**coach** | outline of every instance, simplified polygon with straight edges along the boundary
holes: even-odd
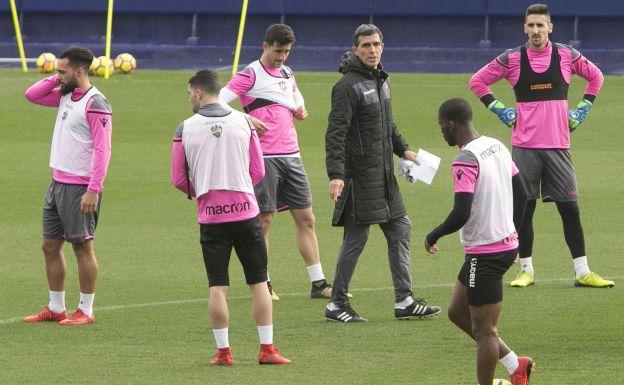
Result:
[[[395,318],[427,317],[439,313],[440,307],[429,306],[423,301],[413,299],[409,268],[409,253],[411,226],[393,171],[393,152],[398,156],[418,163],[415,153],[409,150],[393,121],[391,106],[391,92],[387,74],[382,68],[380,61],[383,50],[382,33],[375,25],[361,25],[354,31],[352,51],[343,55],[340,70],[343,76],[332,89],[332,104],[326,136],[326,163],[329,180],[330,196],[336,203],[332,222],[333,226],[344,226],[344,239],[338,258],[332,298],[325,311],[325,317],[329,320],[344,322],[359,322],[366,321],[351,308],[347,296],[349,283],[355,270],[357,261],[367,241],[370,224],[379,224],[387,240],[389,260],[395,292]]]

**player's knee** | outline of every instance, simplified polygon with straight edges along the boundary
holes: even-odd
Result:
[[[61,249],[62,247],[62,243],[55,241],[44,239],[41,246],[43,252],[47,260],[48,259],[53,259],[58,257]]]
[[[300,216],[297,221],[297,225],[302,228],[306,228],[309,229],[314,228],[315,224],[315,218],[314,214],[310,211],[310,212],[305,214],[305,215]]]
[[[480,341],[492,338],[498,338],[498,330],[496,325],[478,323],[473,321],[472,326],[472,332],[474,337],[476,341]]]
[[[561,216],[565,219],[574,219],[580,217],[580,211],[578,205],[576,201],[570,202],[556,202],[557,208]]]

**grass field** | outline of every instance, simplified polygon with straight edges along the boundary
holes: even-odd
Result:
[[[215,349],[207,312],[207,283],[200,251],[195,206],[169,184],[170,141],[177,124],[190,115],[185,85],[192,72],[145,72],[93,81],[111,101],[114,111],[113,154],[106,183],[96,244],[100,268],[95,311],[97,324],[85,327],[63,328],[53,324],[24,324],[18,319],[41,308],[47,302],[47,287],[40,248],[41,208],[50,173],[48,167],[49,147],[56,110],[32,105],[23,98],[23,91],[42,75],[1,69],[0,111],[2,134],[0,151],[0,383],[9,385],[42,383],[65,384],[308,384],[331,383],[356,384],[475,384],[475,345],[442,315],[433,320],[401,322],[393,320],[393,295],[383,235],[374,229],[352,281],[353,307],[371,322],[353,325],[326,323],[323,318],[324,301],[310,300],[307,274],[295,247],[293,224],[287,213],[280,214],[274,224],[270,254],[271,278],[282,300],[274,305],[275,342],[294,363],[289,367],[258,367],[257,362],[257,333],[251,317],[249,294],[236,258],[231,265],[230,339],[238,365],[231,368],[211,368],[207,364]],[[573,289],[573,266],[563,238],[560,220],[553,205],[539,204],[535,218],[536,232],[534,254],[537,284],[526,289],[505,288],[505,302],[500,321],[500,334],[518,354],[531,354],[538,364],[531,385],[623,384],[621,355],[624,350],[624,297],[621,292],[624,279],[622,223],[624,190],[621,146],[624,138],[621,115],[624,102],[624,78],[606,77],[605,86],[586,123],[573,135],[572,153],[581,192],[580,205],[591,269],[616,280],[616,289]],[[471,95],[467,87],[468,75],[413,75],[393,74],[393,110],[398,127],[414,149],[421,147],[442,157],[441,168],[432,186],[400,184],[412,223],[412,271],[416,295],[446,309],[452,286],[463,258],[457,235],[441,239],[439,255],[428,256],[421,247],[425,234],[445,217],[453,203],[449,167],[458,149],[446,146],[437,127],[437,107],[447,97],[462,96],[473,104],[477,130],[508,143],[508,130]],[[320,249],[326,275],[332,279],[342,231],[329,225],[333,206],[328,197],[324,158],[324,140],[331,87],[338,77],[338,73],[300,73],[297,78],[311,116],[297,126],[302,153],[312,186]],[[79,301],[75,259],[67,246],[68,279],[66,288],[68,311]],[[513,105],[511,88],[499,83],[494,94]],[[583,84],[578,80],[571,86],[570,99],[576,102],[583,93]],[[505,278],[507,282],[518,270],[513,267]],[[499,364],[498,377],[506,375]]]

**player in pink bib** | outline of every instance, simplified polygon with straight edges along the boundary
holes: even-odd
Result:
[[[507,148],[498,140],[477,134],[472,122],[472,109],[464,99],[454,98],[444,102],[439,109],[439,123],[444,138],[450,146],[458,146],[460,151],[452,165],[452,172],[455,189],[453,208],[445,221],[428,234],[424,243],[427,252],[433,254],[438,251],[436,244],[441,237],[458,231],[465,250],[465,261],[457,277],[448,311],[449,319],[458,327],[474,339],[477,344],[477,377],[480,384],[492,384],[496,365],[499,360],[508,371],[513,385],[527,385],[535,365],[531,357],[518,357],[498,335],[498,321],[503,298],[502,276],[516,260],[518,243],[515,229],[522,219],[526,203],[526,188]]]
[[[506,51],[472,76],[469,85],[474,94],[512,130],[511,141],[513,159],[520,169],[529,193],[529,201],[522,225],[518,230],[519,238],[520,273],[510,284],[515,287],[525,287],[534,283],[532,255],[534,233],[532,221],[537,199],[541,197],[544,202],[555,202],[563,223],[565,239],[573,259],[576,275],[575,286],[598,287],[614,287],[614,282],[603,278],[589,269],[585,248],[584,236],[577,202],[578,190],[575,172],[569,152],[570,134],[584,121],[602,86],[603,78],[601,71],[578,51],[570,46],[548,41],[553,27],[547,5],[535,4],[527,7],[524,30],[529,39],[526,44]],[[508,108],[493,96],[489,86],[504,78],[513,86],[516,100],[516,108]],[[579,75],[588,82],[582,99],[575,109],[568,110],[568,88],[573,74]]]
[[[254,188],[260,210],[260,219],[268,250],[270,228],[276,212],[289,209],[295,223],[297,247],[304,260],[311,284],[311,298],[331,298],[331,285],[326,281],[322,268],[315,228],[315,219],[312,209],[312,196],[310,186],[300,153],[293,119],[302,120],[308,116],[303,97],[297,86],[293,71],[284,64],[295,41],[294,31],[288,26],[283,24],[274,24],[267,29],[263,44],[263,53],[260,59],[253,62],[235,75],[221,91],[219,96],[222,102],[228,103],[238,98],[245,111],[252,117],[264,122],[268,129],[259,137],[264,159],[266,174],[262,182]],[[279,300],[269,281],[268,286],[274,300]]]
[[[45,264],[50,296],[49,303],[41,313],[24,318],[25,322],[57,321],[64,325],[76,325],[94,323],[93,309],[94,293],[98,270],[98,265],[93,245],[100,209],[103,185],[110,159],[111,149],[112,115],[111,106],[101,92],[91,84],[88,74],[93,55],[87,48],[71,47],[60,55],[57,67],[57,74],[41,80],[30,87],[25,93],[25,97],[34,104],[58,108],[57,116],[51,145],[50,166],[52,170],[52,180],[45,198],[42,217],[43,227],[42,247],[45,257]],[[69,318],[66,313],[64,288],[66,271],[65,257],[62,249],[65,241],[70,242],[77,259],[80,285],[80,301],[77,309]]]

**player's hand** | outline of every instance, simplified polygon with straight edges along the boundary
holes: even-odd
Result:
[[[503,103],[495,99],[488,107],[488,109],[495,113],[498,117],[500,121],[510,128],[514,127],[516,122],[517,114],[516,110],[513,108],[506,107]]]
[[[403,158],[407,160],[409,160],[413,162],[417,165],[419,165],[421,164],[417,157],[416,153],[410,150],[406,150],[403,155]]]
[[[81,211],[85,214],[91,214],[95,212],[97,207],[98,199],[99,199],[98,194],[93,192],[88,191],[83,194],[81,201]]]
[[[426,252],[430,254],[434,254],[437,253],[438,249],[436,245],[430,245],[426,239],[424,242],[424,244]]]
[[[578,128],[583,122],[586,119],[588,111],[591,109],[592,103],[586,99],[582,99],[579,103],[576,109],[569,110],[568,114],[569,122],[569,127],[571,133]]]
[[[256,130],[258,134],[258,136],[262,136],[264,134],[269,130],[265,123],[262,121],[256,118],[249,115],[248,116],[252,124]]]
[[[335,203],[341,194],[344,187],[344,181],[340,179],[334,179],[330,181],[329,186],[329,191],[330,197]]]
[[[305,107],[303,106],[299,106],[298,108],[294,110],[294,117],[298,120],[303,120],[307,118],[308,117],[308,113]]]

